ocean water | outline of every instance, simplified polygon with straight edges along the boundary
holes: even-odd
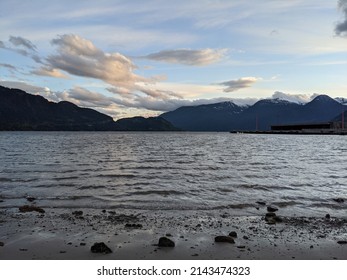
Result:
[[[12,209],[27,203],[25,197],[35,196],[37,205],[44,207],[59,208],[130,209],[174,211],[197,210],[228,212],[237,215],[260,215],[256,202],[261,201],[278,206],[285,215],[323,216],[327,213],[339,217],[347,217],[347,201],[340,203],[335,202],[333,198],[343,198],[347,200],[347,137],[326,135],[257,135],[218,133],[198,133],[172,132],[152,133],[136,132],[132,133],[118,132],[0,132],[0,208]]]

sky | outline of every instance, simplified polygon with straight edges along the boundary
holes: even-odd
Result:
[[[347,98],[347,0],[199,0],[179,0],[173,1],[151,0],[106,0],[44,1],[0,0],[0,85],[21,89],[34,94],[39,94],[52,101],[70,101],[80,106],[95,109],[116,119],[135,116],[155,116],[182,106],[207,104],[230,100],[238,104],[251,104],[263,98],[280,98],[296,102],[308,102],[318,94]]]

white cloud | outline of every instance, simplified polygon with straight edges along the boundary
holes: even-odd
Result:
[[[236,80],[232,80],[219,83],[217,84],[219,85],[226,86],[226,89],[225,87],[224,92],[233,92],[241,89],[250,87],[256,82],[260,80],[261,80],[261,78],[251,77],[244,77]]]
[[[276,91],[272,96],[273,99],[279,99],[301,104],[302,103],[306,103],[312,100],[312,95],[302,94],[290,94],[278,91]]]
[[[0,85],[4,86],[5,87],[17,89],[20,89],[26,92],[36,94],[47,93],[45,92],[51,91],[46,87],[42,87],[29,84],[25,82],[19,81],[8,81],[0,80]]]
[[[137,82],[150,82],[150,80],[135,74],[134,71],[136,67],[130,59],[119,53],[106,53],[94,46],[92,42],[77,35],[62,35],[55,39],[51,43],[57,47],[57,54],[51,55],[46,59],[48,64],[47,67],[54,69],[59,69],[73,75],[98,79],[117,87],[123,87],[133,89]]]
[[[44,66],[40,68],[32,71],[31,73],[36,75],[43,76],[48,76],[58,78],[68,78],[68,76],[57,69],[52,68]]]
[[[208,48],[206,49],[195,50],[189,49],[165,50],[144,56],[142,58],[170,63],[174,63],[195,66],[202,66],[207,65],[218,62],[226,55],[227,49],[212,49]]]

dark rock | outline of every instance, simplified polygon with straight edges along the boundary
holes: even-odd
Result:
[[[71,213],[74,215],[77,216],[82,216],[83,215],[83,211],[75,211]]]
[[[239,245],[241,246],[237,246],[237,248],[241,249],[245,249],[246,247],[243,245]]]
[[[345,240],[341,241],[337,241],[338,244],[347,244],[347,241]]]
[[[175,247],[175,245],[174,241],[173,241],[170,239],[166,237],[162,237],[159,239],[158,246],[161,247]]]
[[[269,212],[265,214],[265,218],[269,218],[274,217],[277,215],[273,212]]]
[[[107,254],[112,253],[112,250],[103,242],[99,242],[101,243],[94,243],[94,244],[91,248],[91,252],[94,253],[98,253]]]
[[[32,202],[36,200],[36,198],[28,196],[27,198],[26,196],[27,201]]]
[[[235,238],[237,238],[237,233],[234,231],[233,231],[229,233],[229,236]]]
[[[173,236],[169,233],[167,233],[166,235],[167,237],[171,237]]]
[[[235,243],[234,239],[230,236],[218,236],[216,237],[215,238],[215,242],[219,243],[221,242],[225,243],[229,243],[233,244]]]
[[[0,247],[3,247],[4,246],[4,242],[0,242]]]
[[[338,203],[343,203],[344,201],[344,199],[342,198],[334,198],[333,200]]]
[[[273,219],[278,223],[279,223],[283,222],[282,218],[278,216],[274,216]]]
[[[278,211],[278,208],[274,206],[268,206],[267,209],[268,212],[274,212]]]
[[[36,206],[25,205],[20,207],[19,206],[19,211],[22,212],[31,212],[35,211],[41,213],[45,213],[44,209],[41,208]]]
[[[243,239],[248,240],[250,238],[247,236],[243,236]]]
[[[80,246],[85,246],[87,244],[83,242],[82,243],[81,241]]]
[[[5,201],[0,199],[0,203],[4,202]]]
[[[106,213],[106,210],[104,209],[103,208],[102,213]]]
[[[266,204],[266,202],[260,201],[255,202],[260,205],[265,206]]]
[[[326,214],[325,218],[328,219],[332,218],[331,217],[330,214]]]
[[[125,224],[125,227],[128,228],[140,228],[144,227],[140,224],[132,224],[129,223]]]

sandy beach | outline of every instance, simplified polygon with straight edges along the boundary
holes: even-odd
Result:
[[[42,209],[34,203],[26,203],[29,207],[21,212],[18,208],[2,209],[0,223],[0,259],[14,260],[29,259],[63,259],[67,260],[80,259],[219,259],[273,260],[277,259],[322,260],[339,259],[347,260],[347,219],[328,217],[291,217],[281,216],[281,208],[275,213],[276,219],[264,217],[268,211],[266,205],[255,205],[259,212],[258,216],[233,216],[233,210],[223,211],[158,211],[90,209]],[[113,252],[108,254],[91,252],[91,247],[96,243],[103,243]],[[174,242],[175,247],[158,247],[158,240],[163,236]],[[234,243],[222,242],[215,242],[216,236],[228,236],[230,234]]]

